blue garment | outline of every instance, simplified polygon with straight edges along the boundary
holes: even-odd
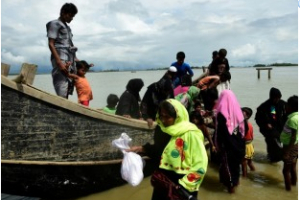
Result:
[[[181,65],[178,64],[178,62],[175,62],[171,64],[171,66],[175,66],[177,69],[177,71],[176,76],[180,78],[186,74],[187,74],[187,71],[189,75],[193,76],[194,74],[189,64],[185,63],[184,63]]]
[[[185,63],[184,63],[181,65],[178,64],[178,62],[175,62],[170,65],[173,66],[177,68],[176,78],[173,81],[173,88],[175,88],[179,85],[181,84],[181,78],[188,73],[189,75],[193,76],[194,74],[189,64]]]

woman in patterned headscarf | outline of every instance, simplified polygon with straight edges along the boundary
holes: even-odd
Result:
[[[243,140],[245,133],[245,123],[241,108],[239,103],[236,98],[234,94],[231,90],[224,90],[221,94],[218,100],[216,107],[216,122],[215,143],[218,151],[221,157],[221,164],[219,174],[220,180],[227,188],[229,193],[234,193],[234,188],[238,185],[239,181],[240,173],[240,166],[241,162],[245,155],[245,141]]]
[[[189,122],[189,116],[185,107],[178,101],[174,99],[167,99],[160,104],[156,118],[157,123],[163,133],[161,133],[161,138],[165,134],[169,135],[170,139],[165,143],[160,154],[160,160],[159,169],[155,171],[151,180],[154,189],[152,197],[152,200],[171,199],[177,189],[179,190],[179,196],[184,194],[187,199],[194,199],[197,197],[198,191],[206,173],[208,163],[208,159],[204,143],[204,137],[201,131],[197,127],[197,126]],[[145,145],[143,146],[133,146],[127,151],[132,151],[138,153],[145,153],[147,156],[151,149]],[[160,181],[165,182],[170,179],[169,185],[160,185]],[[161,177],[161,180],[153,178],[153,177]],[[170,189],[173,184],[177,185],[171,189]],[[157,148],[155,145],[153,147]]]

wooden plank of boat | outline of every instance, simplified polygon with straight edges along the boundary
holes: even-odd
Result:
[[[10,65],[9,65],[5,63],[1,63],[1,75],[6,76],[8,76],[10,68]]]

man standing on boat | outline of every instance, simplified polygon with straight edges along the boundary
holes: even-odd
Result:
[[[184,62],[185,58],[185,53],[181,51],[182,52],[178,52],[176,56],[177,61],[172,63],[171,66],[172,66],[176,67],[177,71],[176,77],[174,81],[173,82],[173,87],[175,88],[181,84],[181,79],[185,74],[189,74],[192,77],[194,74],[193,70],[191,69],[190,65]]]
[[[72,33],[70,27],[66,24],[71,22],[78,11],[76,6],[71,3],[65,3],[62,7],[60,11],[60,16],[58,19],[51,21],[46,24],[48,41],[48,45],[51,52],[51,61],[53,68],[52,72],[53,84],[57,95],[68,99],[68,95],[73,93],[74,85],[72,79],[68,78],[67,74],[70,73],[76,74],[76,65],[75,61],[80,61],[76,58],[76,54],[77,48],[73,45],[72,38]]]

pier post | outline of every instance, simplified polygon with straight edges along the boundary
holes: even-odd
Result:
[[[257,72],[257,76],[259,80],[260,78],[260,70],[268,70],[268,79],[272,78],[271,77],[271,72],[272,68],[267,68],[263,67],[265,68],[256,68]]]

